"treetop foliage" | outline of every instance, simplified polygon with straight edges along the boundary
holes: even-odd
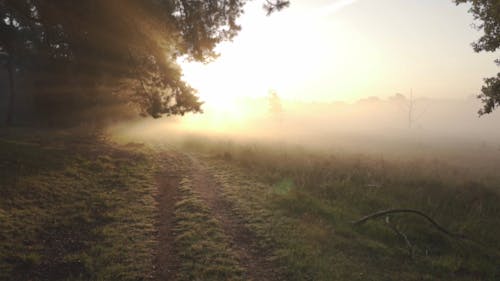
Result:
[[[249,0],[87,0],[0,0],[0,52],[7,54],[17,81],[30,82],[28,86],[23,86],[23,91],[32,91],[35,98],[37,110],[53,119],[70,114],[81,112],[93,107],[103,107],[107,105],[130,104],[137,105],[142,115],[149,115],[156,118],[165,115],[175,115],[201,111],[201,104],[196,95],[196,91],[182,80],[182,72],[177,63],[179,56],[202,62],[207,62],[217,57],[214,47],[222,41],[231,40],[241,29],[236,20],[243,12],[243,7]],[[266,1],[265,7],[268,13],[285,8],[287,1]]]

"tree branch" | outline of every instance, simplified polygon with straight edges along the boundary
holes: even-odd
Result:
[[[461,234],[453,233],[449,231],[436,222],[436,221],[426,214],[418,210],[410,209],[388,209],[390,210],[385,210],[373,213],[369,215],[363,217],[353,222],[354,225],[358,225],[362,224],[371,219],[374,219],[388,214],[399,213],[411,213],[416,214],[423,217],[429,221],[435,228],[449,236],[454,238],[468,240],[472,240]]]

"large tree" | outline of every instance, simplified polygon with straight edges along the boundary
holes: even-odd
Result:
[[[474,18],[478,23],[476,27],[484,32],[484,33],[477,41],[473,43],[473,47],[476,52],[480,52],[484,51],[489,52],[494,52],[500,48],[500,0],[454,0],[455,4],[469,3],[472,5],[469,11],[473,14]],[[500,106],[500,72],[494,77],[486,78],[481,93],[478,97],[483,101],[483,107],[479,111],[480,115],[491,113],[496,107]],[[495,61],[500,66],[500,58]]]
[[[236,21],[243,11],[243,7],[249,0],[33,0],[0,0],[0,53],[4,54],[10,82],[9,111],[7,122],[12,121],[12,110],[15,97],[15,79],[24,79],[23,90],[33,92],[37,109],[50,120],[70,116],[76,116],[90,109],[116,105],[131,104],[136,106],[142,114],[157,118],[163,115],[174,115],[201,111],[201,105],[196,95],[196,91],[182,80],[182,72],[177,63],[178,58],[183,56],[196,61],[207,62],[216,58],[215,46],[222,41],[231,39],[241,30]],[[276,0],[263,2],[269,13],[287,6],[289,1]]]

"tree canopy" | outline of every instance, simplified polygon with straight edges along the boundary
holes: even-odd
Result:
[[[0,51],[11,81],[11,101],[15,98],[14,90],[32,91],[35,98],[36,109],[49,120],[71,115],[75,116],[92,108],[129,104],[135,105],[142,115],[158,118],[163,115],[182,115],[188,112],[201,112],[201,104],[196,95],[196,91],[181,79],[183,73],[177,63],[178,58],[184,56],[192,60],[207,62],[216,58],[215,46],[222,41],[230,40],[241,30],[236,20],[243,13],[243,7],[248,0],[44,0],[0,0]],[[264,1],[264,8],[270,13],[288,6],[288,0]],[[23,81],[18,87],[13,88],[14,80]]]
[[[477,41],[473,43],[473,47],[476,52],[494,52],[500,48],[500,0],[454,0],[455,4],[469,3],[472,5],[469,11],[473,14],[474,18],[478,23],[476,27],[484,32],[484,33]],[[500,106],[500,72],[494,77],[486,78],[481,93],[478,97],[483,103],[483,108],[478,111],[480,115],[491,113],[496,107]],[[500,66],[500,58],[495,61]]]

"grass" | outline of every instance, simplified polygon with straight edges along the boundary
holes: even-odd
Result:
[[[220,223],[217,219],[213,217],[206,205],[193,190],[189,179],[185,178],[181,183],[179,188],[181,195],[181,199],[177,202],[175,210],[176,226],[175,225],[177,251],[180,261],[180,265],[177,280],[201,280],[205,281],[218,280],[244,280],[242,275],[243,271],[238,265],[237,258],[231,250],[229,238],[225,235],[221,229]]]
[[[247,220],[247,225],[262,241],[262,248],[272,248],[275,263],[288,273],[287,280],[498,280],[500,276],[500,258],[498,246],[500,231],[499,178],[494,175],[477,176],[465,168],[454,165],[445,160],[423,159],[391,160],[366,156],[332,154],[301,149],[259,145],[240,145],[224,143],[201,143],[191,139],[184,148],[202,152],[209,156],[210,165],[224,188],[227,199],[231,202],[236,213]],[[390,208],[413,208],[424,211],[452,232],[461,233],[480,243],[457,240],[449,237],[438,231],[422,218],[410,215],[396,215],[372,221],[360,226],[353,226],[350,222],[367,214]],[[393,231],[395,227],[408,238],[412,245],[410,250],[402,236]]]
[[[499,244],[500,230],[500,177],[490,171],[478,170],[465,164],[458,165],[445,159],[425,158],[390,159],[378,156],[344,154],[293,147],[220,143],[197,139],[188,141],[180,150],[196,151],[220,185],[223,198],[258,240],[256,246],[287,280],[500,280]],[[155,176],[159,169],[155,151],[138,144],[118,145],[108,141],[61,132],[45,134],[40,132],[32,135],[21,134],[0,139],[0,280],[153,280],[155,251],[158,247],[156,238],[157,208],[155,200]],[[187,176],[179,186],[180,199],[175,206],[175,246],[179,261],[177,280],[245,280],[245,269],[238,265],[238,258],[231,248],[231,241],[206,203],[195,191]],[[409,215],[391,215],[355,227],[351,222],[367,214],[389,208],[415,208],[428,214],[450,231],[463,234],[479,243],[453,239],[436,230],[420,217]]]
[[[113,145],[92,137],[72,136],[66,133],[55,133],[51,132],[0,139],[0,280],[150,280],[153,271],[155,219],[154,180],[155,167],[148,151],[137,147]]]

